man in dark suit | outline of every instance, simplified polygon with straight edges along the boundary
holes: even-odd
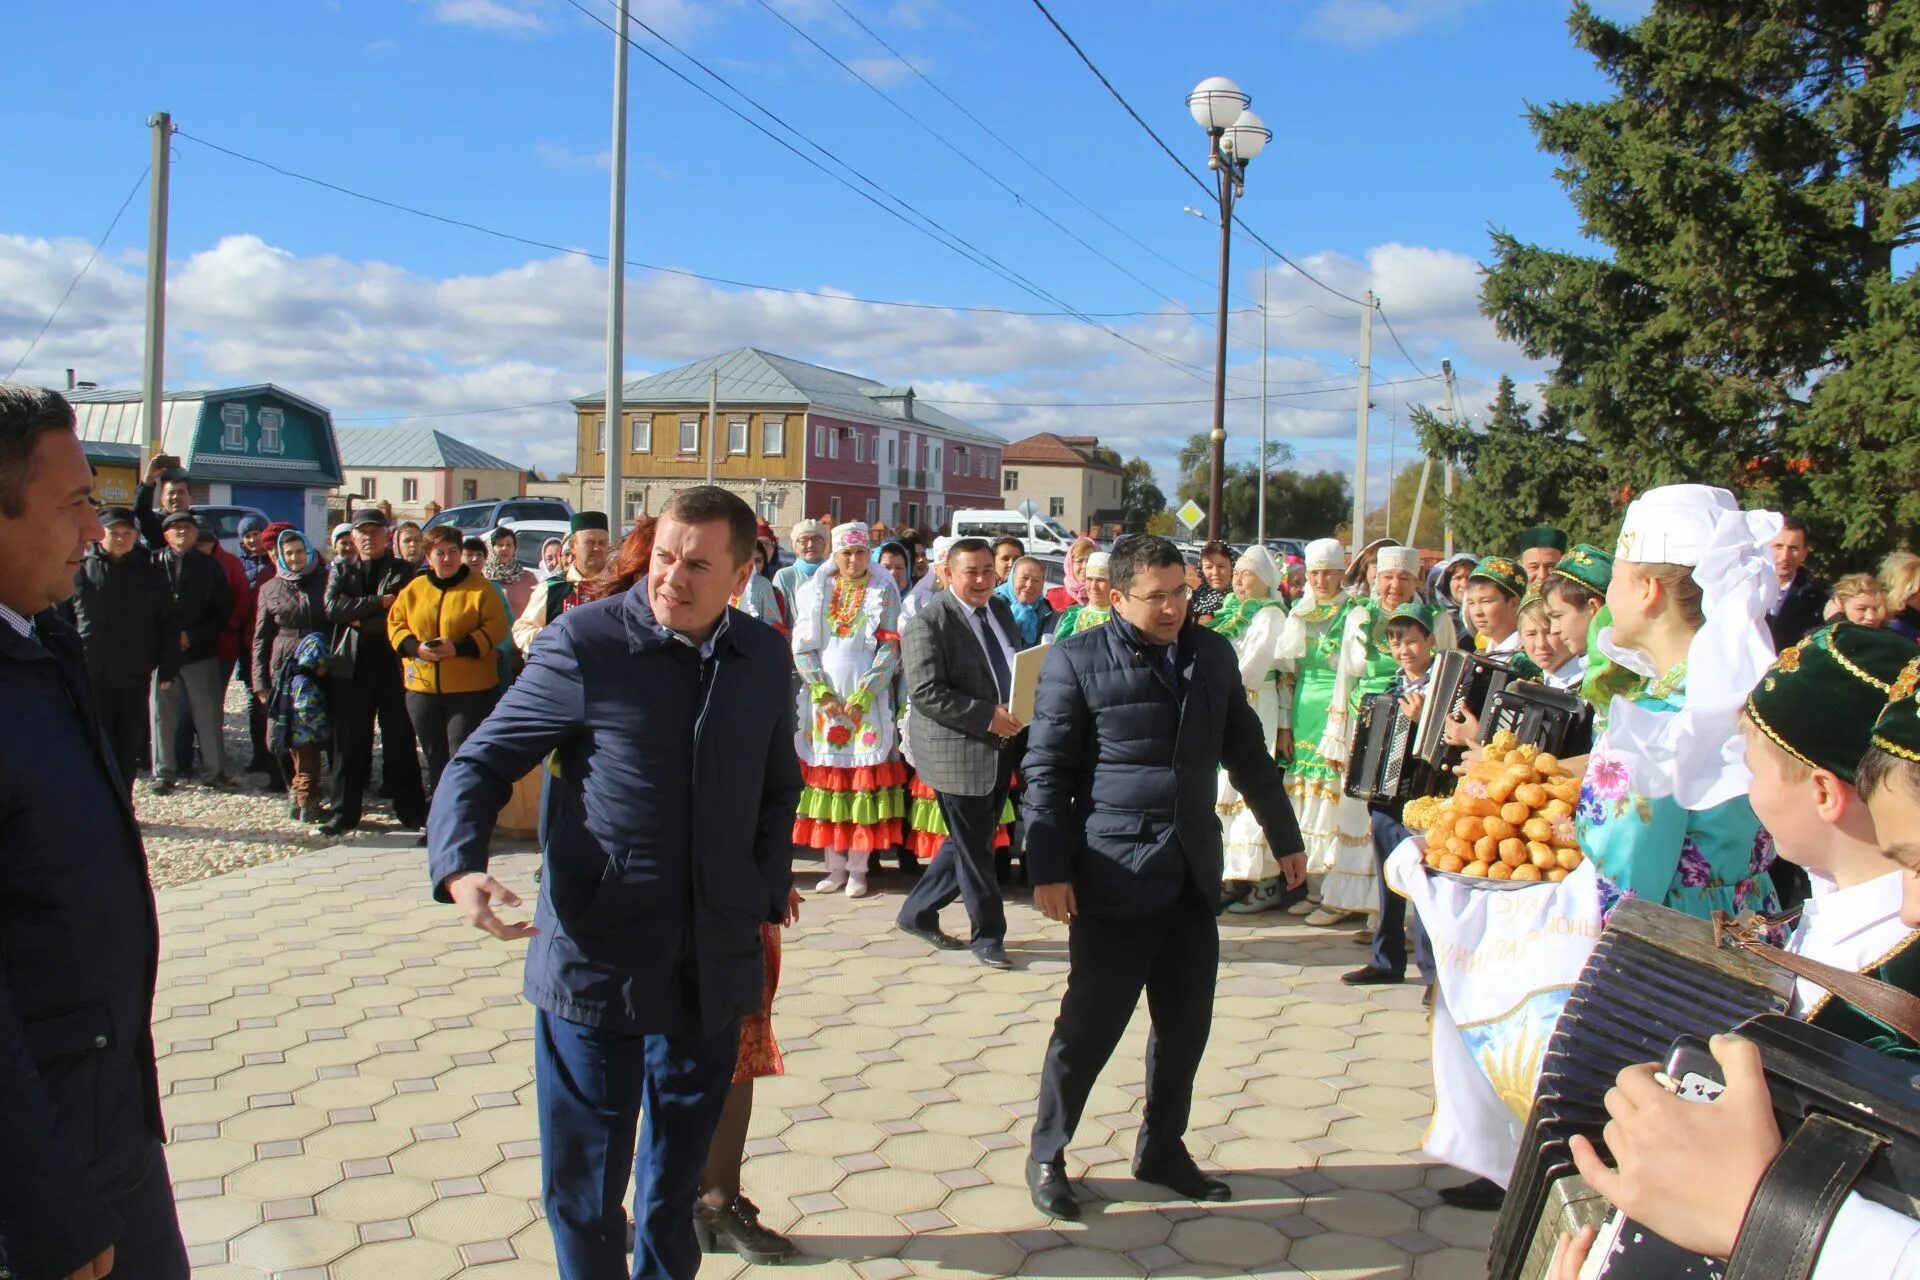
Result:
[[[434,796],[429,824],[431,876],[437,898],[459,904],[470,923],[502,938],[531,937],[523,993],[535,1007],[535,1066],[546,1207],[562,1280],[625,1278],[623,1204],[631,1168],[636,1181],[636,1280],[691,1280],[701,1265],[693,1227],[700,1178],[736,1065],[740,1017],[761,1007],[764,977],[761,924],[784,921],[791,882],[792,827],[800,794],[789,646],[772,628],[727,606],[752,572],[756,519],[740,498],[714,486],[677,490],[660,513],[649,575],[629,590],[564,612],[542,630],[524,672],[447,766]],[[532,925],[502,922],[493,907],[520,900],[487,873],[488,837],[516,782],[555,752],[558,766],[547,797],[543,889]],[[644,1146],[635,1166],[636,1133],[644,1116]]]
[[[1784,518],[1781,530],[1769,547],[1781,593],[1766,620],[1777,651],[1788,649],[1822,624],[1829,595],[1828,585],[1814,576],[1806,566],[1809,550],[1807,527],[1802,519],[1789,515]]]
[[[937,795],[950,835],[901,907],[897,927],[942,949],[959,949],[963,944],[939,930],[939,910],[963,898],[972,926],[970,946],[982,964],[998,969],[1012,968],[1005,951],[1006,918],[996,877],[993,844],[1017,759],[1023,727],[1010,712],[1014,655],[1019,649],[1019,632],[1007,602],[994,594],[997,580],[992,548],[984,538],[962,538],[950,547],[946,564],[950,586],[920,610],[903,629],[903,681],[913,713],[908,729],[915,769]]]
[[[0,1157],[0,1275],[88,1280],[185,1280],[188,1269],[162,1146],[163,1130],[151,1027],[159,932],[145,855],[124,779],[103,741],[80,639],[52,606],[70,597],[87,548],[105,533],[90,501],[92,475],[65,399],[54,392],[0,383],[0,699],[10,731],[0,735]]]
[[[1028,1171],[1029,1190],[1039,1211],[1065,1220],[1079,1217],[1063,1158],[1099,1071],[1113,1052],[1145,989],[1152,1018],[1147,1054],[1146,1108],[1133,1159],[1133,1175],[1194,1199],[1226,1200],[1228,1184],[1201,1172],[1184,1146],[1193,1082],[1209,1034],[1219,950],[1216,917],[1221,907],[1222,834],[1215,808],[1217,769],[1223,766],[1264,830],[1290,888],[1305,881],[1303,841],[1228,641],[1188,620],[1184,558],[1171,543],[1155,536],[1121,538],[1111,553],[1112,621],[1056,644],[1043,669],[1023,772],[1027,797],[1027,850],[1037,907],[1051,919],[1069,923],[1070,977],[1045,1061]]]

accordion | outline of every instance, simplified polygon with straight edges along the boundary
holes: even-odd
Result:
[[[1528,681],[1513,681],[1491,695],[1481,716],[1482,742],[1490,741],[1495,732],[1510,731],[1520,745],[1529,745],[1560,757],[1583,755],[1591,749],[1593,712],[1590,704],[1577,694]]]
[[[1437,725],[1443,716],[1436,714],[1436,701],[1425,702],[1418,724],[1406,717],[1394,695],[1377,693],[1361,699],[1344,787],[1345,794],[1370,804],[1390,805],[1443,791],[1451,776],[1419,757],[1415,744],[1430,719]]]
[[[1489,1280],[1529,1280],[1544,1276],[1559,1233],[1598,1218],[1605,1204],[1584,1190],[1572,1163],[1568,1141],[1578,1133],[1604,1149],[1605,1096],[1624,1067],[1663,1060],[1675,1040],[1685,1034],[1705,1039],[1731,1030],[1760,1015],[1780,1013],[1788,1006],[1793,980],[1787,972],[1744,953],[1716,946],[1711,923],[1632,898],[1621,901],[1583,971],[1546,1046],[1531,1113],[1489,1252]]]
[[[1460,750],[1446,745],[1443,728],[1449,719],[1463,710],[1480,718],[1490,700],[1519,678],[1510,665],[1466,650],[1450,649],[1435,653],[1430,674],[1426,707],[1415,735],[1414,755],[1444,777],[1461,758]]]

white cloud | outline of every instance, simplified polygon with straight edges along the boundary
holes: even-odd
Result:
[[[1399,38],[1425,27],[1455,20],[1483,0],[1320,0],[1306,18],[1306,30],[1311,35],[1334,42],[1352,45],[1369,45]]]
[[[899,85],[915,78],[914,69],[890,55],[846,58],[848,65],[869,81],[883,88]],[[927,69],[926,60],[916,58],[915,62],[923,71]]]
[[[602,382],[605,269],[599,262],[570,254],[539,258],[488,274],[430,277],[389,263],[295,254],[250,235],[231,235],[170,264],[168,378],[172,387],[274,381],[328,404],[340,420],[557,402],[598,388]],[[1074,319],[897,308],[806,295],[726,290],[687,277],[635,271],[628,282],[627,357],[635,377],[746,344],[917,388],[921,397],[966,420],[1014,439],[1040,430],[1097,435],[1127,456],[1147,456],[1171,493],[1173,457],[1187,436],[1211,427],[1212,329],[1184,315],[1151,315],[1111,324],[1127,337],[1199,372],[1173,367]],[[1499,371],[1530,372],[1477,312],[1477,265],[1460,254],[1392,243],[1374,248],[1363,262],[1331,254],[1301,259],[1304,266],[1343,292],[1380,291],[1401,337],[1430,371],[1451,354],[1465,379],[1462,403],[1476,408]],[[1357,311],[1279,267],[1273,277],[1269,436],[1293,444],[1302,466],[1350,466]],[[143,294],[138,253],[98,260],[20,376],[60,386],[67,366],[104,385],[133,385],[139,378]],[[87,242],[0,235],[0,370],[18,358],[90,250]],[[563,403],[513,411],[417,420],[549,472],[572,469],[572,413]],[[1235,317],[1227,411],[1230,460],[1251,458],[1259,422],[1258,319]],[[1375,392],[1373,480],[1377,498],[1385,487],[1390,389]],[[1437,384],[1397,388],[1404,462],[1412,453],[1406,410],[1419,398],[1438,404]],[[1412,377],[1376,325],[1375,382]],[[1257,269],[1241,288],[1258,297]]]
[[[595,153],[578,152],[561,143],[536,143],[533,149],[536,158],[547,167],[560,170],[594,169],[608,172],[611,167],[611,149],[603,149]]]
[[[432,18],[439,23],[520,36],[531,35],[552,29],[558,19],[590,24],[592,20],[561,0],[430,0]],[[635,22],[643,22],[672,38],[687,34],[701,26],[711,14],[695,0],[630,0],[629,11]],[[601,0],[591,0],[587,5],[611,26],[614,11]]]
[[[526,33],[539,30],[544,26],[543,20],[527,5],[509,0],[434,0],[433,17],[441,23],[512,33]]]

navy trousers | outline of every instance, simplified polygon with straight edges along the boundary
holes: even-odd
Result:
[[[738,1022],[710,1038],[618,1032],[568,1021],[542,1010],[537,1012],[535,1061],[545,1206],[561,1280],[694,1280],[701,1262],[691,1217],[711,1141],[730,1088],[738,1051]],[[630,1170],[634,1185],[635,1253],[630,1273],[625,1262],[625,1203]],[[637,1134],[644,1119],[644,1143],[636,1154]]]
[[[135,1188],[112,1202],[112,1209],[125,1223],[115,1247],[112,1280],[188,1280],[189,1268],[164,1150],[157,1138],[151,1144],[147,1174]],[[0,1246],[0,1262],[4,1262],[4,1248]]]
[[[1004,942],[1007,930],[1004,904],[997,877],[994,843],[1010,786],[1015,757],[1003,751],[1000,772],[1001,780],[987,796],[968,796],[939,793],[938,800],[950,834],[910,892],[897,917],[899,923],[923,929],[939,929],[939,912],[957,899],[963,900],[971,923],[970,945],[975,951]]]
[[[1379,909],[1372,950],[1372,967],[1404,975],[1408,958],[1407,901],[1388,887],[1385,869],[1386,859],[1399,844],[1411,836],[1411,831],[1390,814],[1373,810],[1370,815]],[[1432,982],[1435,971],[1428,939],[1416,916],[1411,928],[1413,956],[1416,966],[1426,981]]]

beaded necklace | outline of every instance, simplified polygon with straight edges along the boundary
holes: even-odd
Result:
[[[853,580],[842,575],[836,578],[833,594],[828,610],[828,619],[835,636],[846,637],[851,635],[862,614],[868,580],[866,576]]]

